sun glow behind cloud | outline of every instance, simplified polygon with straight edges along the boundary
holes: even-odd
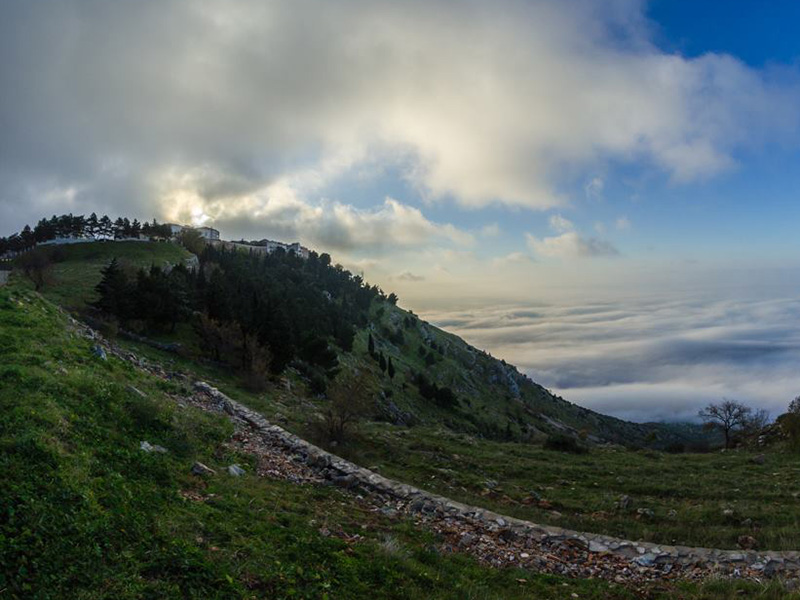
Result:
[[[590,173],[612,160],[641,163],[681,182],[711,176],[735,165],[737,151],[796,131],[798,93],[790,78],[782,82],[727,56],[711,54],[688,58],[662,52],[649,42],[650,31],[639,2],[536,2],[472,3],[456,10],[450,2],[346,2],[284,1],[190,2],[183,0],[112,5],[96,11],[88,1],[61,4],[11,2],[2,36],[15,65],[1,74],[3,114],[14,114],[3,137],[0,186],[11,186],[44,170],[81,190],[76,201],[89,204],[109,188],[117,191],[117,201],[159,206],[163,215],[177,218],[196,205],[212,216],[205,204],[222,202],[256,209],[272,196],[253,192],[283,181],[304,201],[316,202],[330,179],[350,175],[366,161],[397,165],[428,200],[447,198],[469,208],[499,204],[544,210],[569,203],[559,186],[572,172]],[[607,192],[604,178],[594,175],[586,186],[586,195],[597,200]],[[98,168],[114,156],[115,169]],[[182,196],[193,192],[200,198],[188,203]]]

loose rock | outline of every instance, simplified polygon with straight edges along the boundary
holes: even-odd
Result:
[[[199,476],[208,476],[215,475],[217,472],[204,464],[200,462],[195,462],[192,467],[191,470],[192,473]]]
[[[146,394],[145,394],[133,385],[128,385],[126,389],[133,394],[141,398],[147,398]]]
[[[147,441],[140,441],[140,449],[145,452],[150,453],[166,453],[167,449],[159,445],[152,445]]]
[[[630,506],[632,502],[631,498],[627,495],[621,495],[616,504],[616,507],[621,510],[627,510]]]
[[[228,473],[232,476],[238,477],[246,474],[246,471],[237,464],[231,464],[227,469]]]
[[[739,547],[743,549],[748,550],[756,549],[758,545],[756,538],[748,535],[743,535],[738,537],[737,542]]]

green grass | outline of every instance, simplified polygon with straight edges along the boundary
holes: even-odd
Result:
[[[233,430],[225,418],[179,407],[165,395],[181,392],[177,386],[148,377],[112,357],[104,362],[90,353],[90,342],[67,332],[64,318],[42,298],[13,286],[0,289],[1,365],[0,372],[0,450],[0,595],[16,598],[368,598],[483,598],[562,597],[567,591],[588,598],[607,597],[610,587],[604,583],[568,581],[511,570],[501,571],[484,568],[468,557],[439,555],[433,535],[378,517],[333,488],[304,486],[246,476],[239,479],[220,475],[204,481],[187,474],[194,459],[220,469],[234,461],[251,468],[249,457],[235,455],[222,444]],[[147,454],[138,449],[141,439],[166,446],[168,454]],[[354,542],[320,534],[322,528],[362,538]],[[133,384],[149,396],[145,401],[126,387]],[[186,500],[191,493],[206,500]]]
[[[82,310],[86,304],[96,298],[94,288],[101,279],[100,271],[115,257],[122,264],[134,269],[178,263],[189,257],[189,253],[179,245],[167,242],[113,242],[109,241],[51,247],[46,250],[55,255],[58,261],[52,267],[51,280],[42,291],[45,296],[57,303],[72,310]]]
[[[573,529],[659,543],[736,549],[739,535],[754,536],[763,550],[800,550],[800,456],[781,447],[755,451],[742,450],[704,454],[670,454],[656,451],[594,448],[586,456],[546,450],[538,443],[497,442],[435,426],[399,427],[381,423],[365,423],[355,440],[331,450],[392,478],[468,503],[539,523],[550,524]],[[210,381],[232,397],[265,414],[269,418],[286,417],[286,428],[322,444],[311,424],[326,401],[310,398],[296,376],[289,374],[265,393],[256,394],[240,388],[235,374],[143,346],[122,341],[124,345],[149,358]],[[377,378],[378,367],[346,356],[343,364],[372,370]],[[524,502],[536,494],[551,504],[546,508]],[[615,508],[621,495],[628,495],[632,501],[627,511]],[[755,464],[749,459],[762,452],[766,454],[765,465]],[[654,511],[653,518],[637,514],[640,507]],[[400,375],[387,387],[399,389],[403,381]],[[731,517],[723,513],[727,508],[735,511]],[[492,489],[486,482],[497,482]]]
[[[204,482],[187,474],[194,459],[218,468],[234,462],[249,465],[248,457],[234,455],[222,444],[232,430],[225,419],[178,407],[168,396],[182,391],[176,386],[146,376],[114,358],[105,363],[91,356],[90,343],[69,333],[59,312],[18,277],[0,291],[0,580],[0,598],[285,598],[572,598],[634,598],[623,588],[596,581],[572,581],[520,571],[485,569],[469,557],[438,554],[436,537],[405,522],[386,521],[336,490],[246,477],[239,479],[220,476]],[[738,535],[754,535],[763,549],[799,549],[800,467],[796,455],[768,449],[766,465],[754,465],[748,452],[682,455],[607,449],[576,456],[545,450],[538,444],[497,442],[443,428],[444,422],[469,431],[468,410],[452,417],[412,396],[408,373],[423,368],[422,359],[410,351],[397,361],[398,375],[391,383],[366,356],[366,332],[360,332],[352,355],[341,356],[345,368],[367,368],[377,386],[393,392],[392,399],[432,424],[407,429],[379,423],[365,424],[354,441],[335,450],[388,476],[467,502],[538,522],[630,538],[693,545],[735,547]],[[78,311],[91,299],[102,268],[115,255],[133,268],[183,260],[186,251],[172,244],[117,243],[71,246],[54,269],[54,280],[43,296]],[[309,435],[309,422],[326,401],[310,398],[298,377],[290,372],[263,395],[240,389],[236,374],[130,342],[120,342],[143,356],[211,381],[228,394],[271,417],[286,416],[289,430]],[[514,399],[492,399],[497,390],[464,373],[458,338],[437,332],[456,349],[436,363],[435,376],[440,384],[473,386],[469,410],[480,411],[499,428],[519,417]],[[790,598],[781,584],[713,582],[650,587],[642,593],[651,598]],[[142,439],[170,448],[168,455],[148,455],[137,449]],[[320,534],[320,527],[362,536],[356,544]],[[552,504],[548,510],[522,502],[534,492]],[[613,506],[622,493],[633,497],[631,509],[620,511]],[[407,345],[413,349],[422,341],[417,331],[406,331]],[[130,383],[147,393],[145,402],[126,389]],[[653,519],[637,517],[637,507],[654,510]],[[207,498],[201,502],[185,500],[187,492]]]
[[[739,535],[754,536],[762,549],[800,549],[800,462],[796,453],[766,450],[766,463],[760,466],[749,461],[756,452],[738,451],[723,453],[674,455],[652,451],[596,449],[582,456],[547,450],[537,445],[493,442],[456,434],[440,428],[421,427],[404,430],[374,423],[365,429],[357,442],[341,450],[359,463],[375,467],[384,475],[463,501],[529,520],[580,530],[660,543],[727,548],[736,548]],[[632,499],[631,507],[623,511],[614,506],[623,493]],[[546,500],[552,506],[545,508],[523,503],[532,496]],[[650,518],[637,514],[638,508],[650,508],[656,516]],[[734,510],[733,515],[722,514],[725,509]]]
[[[13,284],[0,290],[0,473],[0,596],[8,598],[226,598],[543,598],[632,598],[641,596],[614,584],[538,575],[518,569],[489,569],[467,556],[439,553],[437,537],[404,521],[390,521],[370,511],[352,497],[332,488],[292,484],[248,475],[237,479],[222,474],[203,480],[189,474],[189,466],[197,459],[219,470],[236,461],[253,473],[251,458],[237,454],[223,444],[233,429],[225,418],[178,406],[169,396],[183,393],[179,385],[149,377],[113,357],[104,362],[92,355],[90,342],[69,331],[65,318],[41,297]],[[650,588],[644,591],[650,598],[789,598],[779,584],[711,582],[701,585]],[[169,448],[168,454],[147,454],[137,448],[143,439]],[[133,384],[148,396],[144,400],[127,388]],[[322,535],[322,528],[336,535]]]

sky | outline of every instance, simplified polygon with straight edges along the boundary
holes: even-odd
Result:
[[[416,1],[208,0],[145,0],[129,3],[94,0],[6,0],[0,10],[0,236],[55,213],[99,214],[215,226],[225,238],[299,240],[400,296],[401,304],[519,366],[545,385],[586,406],[637,420],[686,418],[707,402],[731,396],[778,413],[800,390],[791,366],[800,348],[794,322],[800,279],[797,191],[800,187],[800,5],[791,1],[584,0]]]

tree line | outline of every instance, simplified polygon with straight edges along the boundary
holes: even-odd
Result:
[[[136,219],[131,220],[126,217],[118,217],[115,221],[106,215],[99,217],[93,212],[90,216],[66,214],[59,216],[53,216],[49,219],[42,219],[33,227],[26,225],[22,230],[7,237],[0,237],[0,256],[10,251],[15,253],[27,250],[40,243],[59,238],[86,238],[119,239],[143,236],[153,239],[169,239],[172,234],[170,226],[166,224],[159,224],[154,218],[152,222],[140,222]]]
[[[311,252],[306,260],[280,249],[270,254],[258,254],[206,246],[199,256],[200,267],[193,271],[179,265],[168,271],[155,266],[132,273],[113,260],[103,271],[94,308],[116,319],[125,327],[146,331],[173,330],[181,323],[191,324],[202,353],[208,358],[238,369],[256,384],[258,379],[281,372],[291,363],[311,379],[315,391],[324,391],[326,383],[338,373],[338,350],[351,351],[356,329],[367,325],[369,307],[374,300],[389,301],[381,289],[368,284],[339,265],[332,265],[330,255]]]

